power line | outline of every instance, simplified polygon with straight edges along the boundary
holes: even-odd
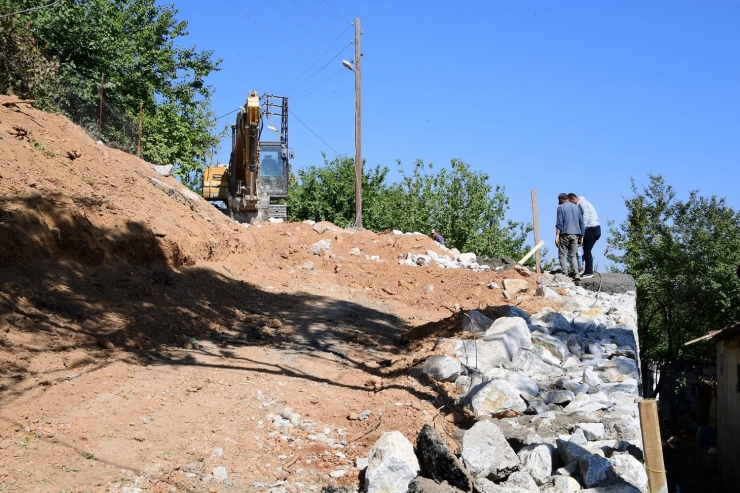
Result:
[[[305,123],[299,118],[295,114],[292,110],[289,110],[289,113],[294,117],[301,123],[312,133],[323,143],[329,147],[338,157],[339,153],[334,149],[315,132]]]
[[[313,0],[314,2],[325,10],[326,10],[331,13],[332,13],[345,21],[349,23],[351,22],[342,16],[330,5],[325,1],[324,2],[328,7],[329,5],[329,9],[323,5],[318,2],[317,0]]]
[[[239,111],[240,108],[238,108],[230,112],[216,118],[216,120],[220,120],[220,119],[232,114],[238,111]]]
[[[250,20],[257,26],[262,29],[266,32],[271,36],[281,41],[292,48],[308,56],[313,56],[297,47],[293,45],[287,41],[274,34],[269,30],[258,23],[250,16],[243,10],[238,6],[231,0],[226,0]]]
[[[1,15],[0,18],[1,19],[12,16],[13,15],[25,13],[32,11],[50,7],[60,2],[62,0],[56,0],[48,4],[31,8],[25,10],[14,12],[7,14]]]
[[[344,51],[353,43],[350,42],[342,48],[335,56],[330,59],[323,65],[316,70],[304,80],[298,83],[293,87],[289,89],[287,88],[282,91],[285,92],[294,92],[301,88],[309,82],[334,61],[341,56]]]
[[[277,91],[278,92],[283,92],[287,88],[291,86],[295,81],[299,79],[311,69],[315,65],[320,61],[323,57],[341,38],[351,25],[348,25],[345,29],[329,47],[303,72],[296,77]]]
[[[319,20],[318,17],[315,17],[295,0],[290,0],[314,20],[319,23],[326,28],[330,30],[336,34],[340,34],[339,33]]]
[[[300,28],[307,33],[324,42],[325,44],[329,42],[315,34],[305,28],[296,21],[286,14],[269,0],[264,0],[269,4],[276,10],[289,20]]]
[[[292,101],[299,101],[306,98],[306,97],[314,92],[324,85],[329,81],[345,70],[347,70],[343,67],[340,67],[336,72],[331,75],[326,79],[317,85],[305,91],[297,96],[293,96],[295,99]]]

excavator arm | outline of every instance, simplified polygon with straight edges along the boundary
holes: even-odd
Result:
[[[229,166],[229,188],[230,194],[229,205],[233,210],[237,204],[232,204],[233,200],[239,203],[246,201],[255,201],[257,194],[257,175],[259,159],[259,142],[261,121],[260,102],[256,91],[250,91],[245,106],[240,109],[236,123],[232,128],[232,151]]]

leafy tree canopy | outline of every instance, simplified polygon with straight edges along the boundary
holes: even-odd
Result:
[[[215,118],[210,109],[212,88],[205,83],[207,76],[219,68],[220,60],[214,60],[212,51],[199,51],[194,47],[182,47],[176,42],[187,35],[187,22],[176,20],[177,10],[171,5],[156,5],[154,0],[65,0],[52,7],[22,14],[20,20],[30,27],[30,32],[48,59],[59,60],[61,83],[94,106],[97,102],[101,74],[105,74],[105,100],[125,112],[135,121],[138,116],[140,102],[143,106],[142,158],[155,163],[176,165],[178,175],[187,182],[193,180],[193,173],[199,173],[208,151],[216,142],[214,136]],[[40,5],[40,0],[13,0],[13,9],[20,10]]]
[[[640,191],[632,179],[633,197],[624,200],[628,213],[626,220],[619,225],[610,222],[607,257],[636,279],[638,326],[643,362],[657,362],[662,369],[661,378],[669,376],[674,362],[713,359],[714,348],[706,344],[684,345],[687,341],[740,320],[740,284],[735,273],[740,257],[740,214],[727,206],[724,199],[701,197],[694,190],[686,201],[677,199],[674,189],[666,183],[661,175],[649,175],[650,184]]]
[[[502,186],[490,187],[487,174],[471,170],[466,163],[453,158],[449,169],[441,168],[435,175],[432,164],[426,165],[420,160],[416,161],[412,174],[407,176],[401,168],[401,179],[399,183],[385,184],[389,169],[378,166],[363,171],[362,184],[363,226],[374,231],[392,230],[428,232],[434,227],[445,237],[447,246],[491,257],[500,256],[520,257],[529,249],[525,244],[527,234],[532,230],[532,226],[504,220],[509,203]],[[323,167],[312,166],[293,175],[288,202],[290,214],[297,219],[328,220],[342,226],[353,224],[355,217],[355,174],[354,159],[345,155],[337,157],[330,162],[325,159]]]

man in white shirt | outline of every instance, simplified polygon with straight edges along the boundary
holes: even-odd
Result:
[[[575,193],[568,193],[569,202],[576,204],[582,213],[585,225],[585,231],[583,239],[583,250],[584,270],[582,278],[591,278],[594,276],[593,269],[593,259],[592,250],[594,245],[601,235],[601,230],[597,213],[592,204],[587,201],[583,196],[578,197]]]

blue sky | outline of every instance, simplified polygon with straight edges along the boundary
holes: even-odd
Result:
[[[730,206],[740,210],[740,199],[736,193],[740,147],[740,2],[627,1],[581,2],[522,1],[258,0],[174,0],[179,19],[189,21],[189,34],[183,43],[214,51],[214,57],[223,59],[221,70],[207,80],[215,88],[213,107],[219,117],[243,104],[249,90],[288,96],[291,112],[289,146],[295,151],[294,168],[322,164],[322,150],[330,160],[337,153],[354,156],[354,73],[342,67],[341,59],[354,59],[354,27],[349,23],[359,16],[362,30],[362,154],[368,166],[382,165],[391,169],[391,180],[397,179],[397,158],[409,172],[417,157],[442,167],[455,157],[490,175],[490,183],[504,185],[511,205],[509,219],[532,222],[530,191],[537,190],[541,237],[553,255],[556,196],[561,191],[584,195],[597,208],[604,233],[594,249],[597,264],[604,271],[608,219],[620,222],[627,216],[623,198],[631,196],[630,177],[640,185],[648,183],[648,173],[661,173],[683,199],[695,188],[703,195],[726,197]],[[226,138],[215,159],[227,163],[230,146]],[[219,121],[220,125],[232,124],[233,114]]]

